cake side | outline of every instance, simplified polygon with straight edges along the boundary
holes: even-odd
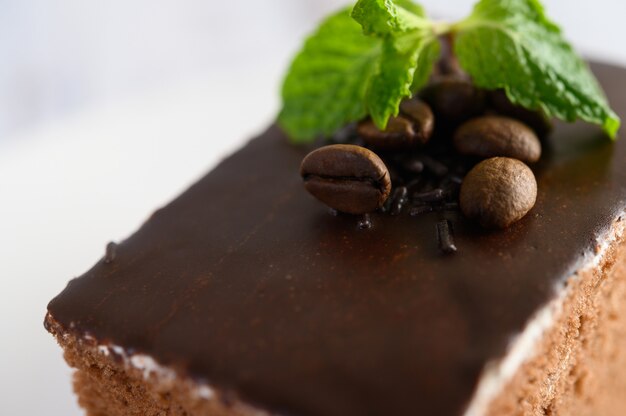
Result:
[[[606,239],[598,245],[597,254],[582,268],[567,280],[565,286],[559,288],[557,297],[538,313],[523,332],[515,339],[507,356],[499,362],[488,364],[479,384],[477,391],[465,415],[476,416],[559,414],[594,415],[622,415],[626,410],[626,399],[622,394],[626,381],[626,375],[620,370],[626,362],[626,275],[626,242],[624,236],[625,214],[618,218]]]
[[[45,320],[45,326],[63,349],[66,362],[74,369],[73,384],[80,405],[89,416],[138,416],[166,414],[172,416],[205,415],[216,416],[266,416],[270,413],[249,406],[237,398],[236,393],[218,390],[185,376],[177,374],[175,369],[160,365],[150,357],[139,354],[129,356],[123,348],[99,341],[92,337],[65,328],[57,322],[48,314]]]

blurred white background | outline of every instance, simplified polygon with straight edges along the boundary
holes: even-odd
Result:
[[[279,106],[278,91],[282,74],[291,56],[322,15],[348,2],[337,0],[256,0],[222,1],[210,0],[0,0],[0,296],[0,388],[4,415],[79,415],[71,390],[68,370],[61,358],[61,351],[41,326],[47,302],[63,288],[68,279],[82,273],[102,255],[107,241],[121,239],[134,230],[153,209],[169,200],[223,157],[270,123]],[[563,26],[568,37],[588,56],[626,65],[625,0],[597,0],[592,3],[567,0],[544,0],[549,14]],[[432,15],[460,17],[468,13],[474,0],[422,1]]]

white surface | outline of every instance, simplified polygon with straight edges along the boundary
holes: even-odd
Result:
[[[289,56],[320,15],[343,1],[267,0],[224,2],[200,0],[111,0],[107,2],[68,0],[0,0],[0,217],[0,383],[3,411],[8,415],[79,415],[68,380],[69,372],[61,358],[60,350],[42,327],[46,303],[64,287],[68,279],[82,273],[102,255],[106,242],[125,238],[157,207],[171,199],[223,156],[268,124],[278,107],[276,91]],[[587,2],[547,1],[548,10],[564,27],[569,37],[584,50],[626,64],[626,51],[619,40],[626,38],[626,30],[621,21],[626,14],[626,1],[596,0],[592,10]],[[470,7],[472,0],[448,0],[445,6],[434,0],[422,2],[436,15],[463,15]]]
[[[123,238],[138,226],[152,210],[170,199],[223,155],[241,144],[243,139],[264,127],[277,106],[272,92],[259,91],[250,77],[245,93],[224,93],[221,89],[235,80],[224,75],[218,79],[207,79],[179,89],[92,113],[83,114],[75,120],[48,126],[5,147],[0,155],[0,186],[3,196],[0,218],[1,276],[0,331],[3,335],[0,358],[0,389],[11,393],[2,399],[7,415],[76,414],[66,370],[59,349],[43,329],[42,322],[47,302],[64,287],[67,280],[82,273],[103,254],[105,242]],[[212,126],[210,115],[221,122]],[[215,94],[221,97],[219,107],[214,100]],[[242,112],[251,114],[241,121]],[[236,106],[241,112],[231,112]]]

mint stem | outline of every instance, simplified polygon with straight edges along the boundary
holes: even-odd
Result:
[[[432,26],[433,32],[435,36],[442,36],[447,34],[452,31],[452,30],[455,25],[451,24],[450,22],[444,21],[438,21],[436,22],[432,22]]]

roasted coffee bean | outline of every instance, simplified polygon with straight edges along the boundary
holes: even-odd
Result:
[[[529,163],[538,161],[541,155],[541,144],[534,131],[524,124],[514,119],[501,116],[483,116],[464,123],[456,132],[454,136],[454,146],[459,153],[486,158],[498,156],[511,157]]]
[[[540,111],[533,111],[512,103],[508,98],[504,90],[489,91],[489,101],[491,106],[497,113],[517,119],[521,121],[533,129],[540,138],[547,136],[551,131],[553,127],[551,120]]]
[[[322,147],[308,154],[302,162],[300,172],[307,190],[319,200],[332,208],[344,213],[355,214],[363,214],[374,211],[383,205],[391,190],[391,183],[388,170],[383,162],[374,152],[360,146],[338,144]]]
[[[469,80],[463,77],[457,76],[439,76],[421,92],[420,96],[430,105],[437,118],[441,118],[446,122],[456,123],[461,122],[481,114],[484,110],[486,101],[484,91],[479,89]]]
[[[413,142],[418,142],[424,144],[429,141],[433,133],[435,121],[433,113],[429,105],[417,98],[402,101],[400,108],[401,114],[413,122],[413,129],[415,133],[413,140]]]
[[[385,130],[380,130],[371,119],[364,120],[358,124],[357,129],[358,134],[368,146],[379,149],[397,149],[409,147],[415,144],[416,140],[416,134],[412,122],[403,116],[391,117]]]
[[[468,173],[464,180],[460,194],[460,204],[462,212],[469,218],[477,220],[481,225],[487,228],[505,228],[524,217],[532,208],[536,202],[537,190],[537,184],[533,172],[521,161],[503,157],[496,157],[481,162]]]

